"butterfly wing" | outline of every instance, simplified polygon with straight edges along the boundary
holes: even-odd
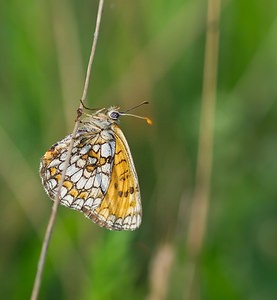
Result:
[[[60,197],[60,204],[76,210],[82,211],[86,216],[99,225],[111,230],[134,230],[140,226],[142,213],[140,193],[138,179],[128,144],[120,128],[116,125],[112,125],[110,129],[101,130],[100,132],[94,133],[82,129],[78,131],[74,142],[69,164],[61,190]],[[41,159],[40,168],[40,173],[43,185],[50,198],[54,200],[65,164],[69,146],[71,139],[71,134],[51,147]]]
[[[109,186],[106,194],[100,205],[96,208],[90,210],[83,208],[85,215],[101,226],[113,230],[134,230],[140,226],[142,214],[141,199],[138,178],[128,144],[122,132],[118,126],[114,124],[112,128],[115,138],[115,150],[112,171]]]
[[[113,161],[115,150],[115,143],[113,133],[107,130],[94,133],[82,129],[78,131],[75,139],[69,164],[61,190],[60,196],[60,203],[68,207],[76,210],[89,209],[93,209],[99,206],[104,197],[107,192],[109,186]],[[58,187],[65,164],[69,146],[71,139],[71,134],[61,141],[52,146],[41,159],[40,168],[40,173],[43,185],[50,198],[54,200],[57,192]]]

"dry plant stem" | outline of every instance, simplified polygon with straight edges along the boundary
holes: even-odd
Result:
[[[172,268],[174,261],[174,250],[175,252],[174,246],[170,243],[165,242],[159,246],[156,253],[153,257],[152,261],[150,265],[149,284],[149,290],[150,290],[149,294],[146,298],[146,300],[161,300],[166,299],[169,284],[168,284]]]
[[[100,25],[101,21],[102,12],[103,10],[104,0],[99,0],[99,4],[98,9],[96,24],[94,35],[93,43],[89,60],[86,76],[83,92],[82,98],[81,99],[82,101],[80,102],[85,102],[88,87],[90,78],[91,71],[91,67],[93,62],[95,52],[98,38]],[[81,103],[79,108],[83,108],[82,103]]]
[[[60,180],[56,196],[53,204],[51,213],[46,231],[43,242],[39,260],[35,279],[31,297],[31,300],[36,300],[38,297],[41,281],[42,274],[44,267],[46,255],[52,233],[57,213],[59,202],[61,188],[64,180],[67,167],[68,167],[71,154],[75,137],[78,129],[79,123],[79,118],[77,117],[74,128],[72,134],[72,138],[69,147],[67,157],[65,163],[65,167],[62,174],[61,180]],[[104,2],[104,0],[100,0],[99,3],[96,24],[93,41],[91,52],[89,60],[85,82],[82,96],[81,101],[79,106],[79,110],[83,108],[82,102],[84,102],[86,98],[90,77],[92,65],[98,38],[100,25]]]
[[[188,277],[186,299],[195,299],[194,295],[193,286],[195,286],[194,280],[197,272],[197,263],[201,252],[205,234],[209,203],[212,165],[213,143],[213,136],[214,118],[216,103],[217,70],[218,58],[219,23],[220,7],[220,0],[208,0],[207,24],[204,66],[203,83],[203,89],[201,113],[200,123],[199,142],[196,177],[196,184],[192,204],[188,233],[187,244],[189,273],[187,273]]]

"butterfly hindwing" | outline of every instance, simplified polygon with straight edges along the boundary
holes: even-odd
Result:
[[[115,148],[115,143],[113,138],[108,139],[104,139],[100,133],[95,134],[82,132],[77,133],[77,137],[74,143],[69,164],[66,171],[65,179],[62,186],[61,191],[60,203],[68,207],[76,210],[80,210],[84,207],[88,209],[96,208],[101,202],[108,189],[110,179]],[[66,138],[51,147],[45,154],[41,161],[41,166],[40,171],[45,189],[50,197],[54,200],[64,167],[65,162],[71,138],[71,136],[67,136]]]

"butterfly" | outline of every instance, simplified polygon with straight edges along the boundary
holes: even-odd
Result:
[[[68,166],[66,170],[65,177],[60,193],[60,204],[73,209],[80,211],[87,217],[100,226],[112,230],[135,230],[140,226],[142,218],[141,196],[137,174],[129,147],[126,139],[118,124],[120,115],[130,115],[125,113],[120,112],[120,108],[115,105],[107,109],[104,108],[97,111],[93,114],[85,114],[87,117],[80,121],[80,125],[75,136]],[[43,186],[49,197],[53,200],[55,199],[68,153],[68,149],[72,138],[71,134],[52,146],[43,156],[40,161],[40,174]],[[131,115],[137,117],[145,119],[151,125],[151,120],[145,117]]]

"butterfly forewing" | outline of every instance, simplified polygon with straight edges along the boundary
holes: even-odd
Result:
[[[84,213],[94,220],[97,219],[105,224],[104,227],[115,230],[134,230],[140,226],[142,213],[139,185],[131,154],[126,140],[121,130],[117,125],[113,125],[113,131],[115,135],[116,146],[114,158],[114,161],[110,184],[107,192],[100,206],[93,210],[89,211],[85,210]]]

